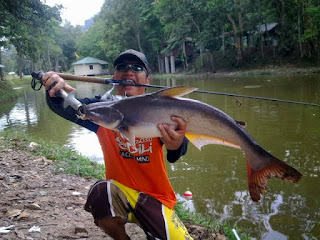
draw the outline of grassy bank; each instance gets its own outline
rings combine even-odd
[[[185,203],[186,202],[178,202],[178,203],[175,208],[177,214],[182,221],[191,221],[192,223],[201,225],[213,230],[213,232],[218,233],[223,233],[229,240],[233,239],[236,240],[236,238],[233,233],[231,229],[235,229],[237,233],[242,240],[249,240],[251,239],[243,230],[231,225],[227,222],[214,221],[210,219],[207,219],[203,217],[199,214],[197,213],[191,212],[186,208]]]
[[[38,139],[26,135],[20,132],[23,131],[11,131],[8,130],[0,132],[0,137],[4,137],[5,141],[3,141],[4,146],[2,147],[8,148],[17,149],[30,152],[34,155],[47,157],[46,158],[53,161],[55,168],[56,173],[64,173],[77,175],[88,178],[104,179],[104,166],[96,163],[74,151],[72,149]]]
[[[31,76],[26,76],[21,79],[18,77],[7,77],[5,81],[1,81],[0,84],[0,102],[2,102],[9,101],[18,97],[21,92],[21,91],[13,89],[15,88],[23,86],[30,86],[31,80]]]
[[[21,133],[23,131],[12,131],[7,130],[5,131],[0,131],[0,152],[5,149],[11,149],[27,151],[36,156],[43,156],[53,161],[54,168],[57,174],[64,173],[77,175],[88,178],[99,179],[104,179],[104,173],[105,169],[103,165],[92,162],[88,158],[83,156],[69,148],[65,147],[38,139],[32,137]],[[220,223],[218,220],[214,221],[203,218],[200,214],[192,213],[184,207],[184,203],[178,203],[176,207],[177,213],[181,220],[187,221],[207,227],[213,230],[213,232],[221,232],[230,240],[237,240],[232,232],[233,227],[226,223]],[[250,239],[238,229],[237,230],[242,240],[246,240]]]
[[[18,95],[18,94],[12,87],[9,83],[5,81],[1,81],[0,84],[0,102],[3,102],[8,101],[17,97]]]

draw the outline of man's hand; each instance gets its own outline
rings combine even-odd
[[[61,78],[57,73],[53,72],[48,72],[44,74],[42,78],[42,83],[45,85],[45,89],[48,90],[52,84],[56,83],[56,84],[49,92],[50,97],[55,97],[55,93],[63,89],[69,92],[72,91],[76,91],[76,89],[67,84],[64,79]]]
[[[164,144],[168,150],[177,150],[182,144],[185,135],[186,125],[185,121],[182,118],[178,117],[171,117],[171,120],[177,122],[178,126],[177,130],[173,130],[169,125],[165,124],[159,124],[158,127],[162,136],[160,139]]]

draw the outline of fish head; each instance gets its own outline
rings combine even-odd
[[[100,102],[96,103],[92,103],[87,105],[83,105],[83,115],[79,117],[84,120],[90,120],[96,124],[112,130],[115,130],[117,127],[122,121],[124,117],[124,116],[121,112],[116,109],[111,106],[113,105],[106,102]]]

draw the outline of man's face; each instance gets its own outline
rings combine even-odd
[[[118,80],[133,80],[135,83],[140,84],[149,84],[150,82],[150,78],[146,76],[146,72],[145,71],[139,72],[134,72],[130,67],[128,70],[124,72],[115,70],[113,77],[113,79]],[[117,94],[120,95],[125,95],[129,97],[132,96],[141,95],[145,94],[145,87],[140,87],[128,86],[122,87],[124,86],[116,86]],[[137,61],[133,60],[125,60],[121,63],[130,64],[141,64]]]

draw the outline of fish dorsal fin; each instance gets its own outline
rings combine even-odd
[[[195,134],[191,133],[186,133],[185,135],[191,143],[193,143],[200,151],[202,147],[209,144],[214,144],[223,145],[235,148],[240,149],[240,146],[237,144],[218,138],[210,136],[204,135]]]
[[[174,87],[166,89],[161,90],[155,93],[157,95],[163,97],[180,97],[187,94],[192,92],[198,89],[194,87],[184,86],[177,86],[179,87]]]

